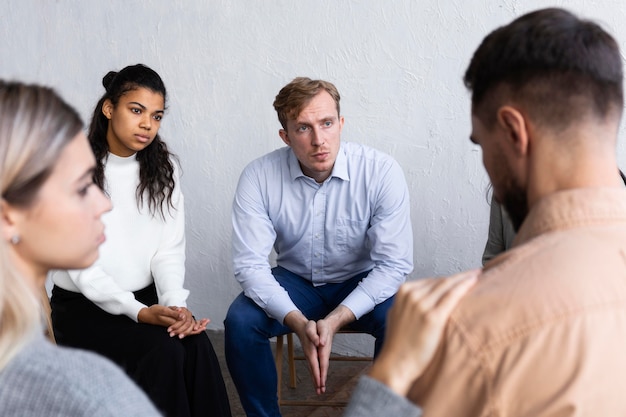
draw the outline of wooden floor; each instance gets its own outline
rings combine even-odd
[[[297,388],[293,389],[288,387],[287,363],[285,358],[283,365],[283,384],[282,393],[285,400],[323,399],[328,400],[348,400],[353,388],[361,374],[365,372],[369,365],[369,362],[355,362],[333,361],[330,366],[326,393],[318,397],[312,387],[313,387],[308,370],[304,361],[296,361]],[[244,413],[224,359],[224,344],[223,331],[207,331],[208,335],[219,358],[227,390],[228,390],[233,417],[246,417]],[[343,407],[334,407],[282,406],[281,411],[283,417],[340,417],[343,412]]]

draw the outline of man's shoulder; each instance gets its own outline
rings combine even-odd
[[[626,226],[621,226],[621,231],[595,228],[578,228],[540,235],[532,241],[514,248],[500,255],[487,264],[484,273],[473,291],[463,300],[454,314],[454,319],[458,325],[484,343],[495,344],[509,340],[539,329],[546,323],[566,322],[597,305],[623,305],[626,300],[626,290],[622,283],[626,270],[621,253],[626,250]]]
[[[359,158],[365,158],[377,160],[394,160],[391,155],[381,150],[368,145],[356,142],[344,141],[342,143],[342,148],[347,155]]]
[[[270,168],[274,168],[279,165],[283,163],[287,164],[288,157],[291,149],[287,146],[285,146],[269,152],[254,159],[246,165],[244,171],[256,171]]]
[[[354,142],[342,142],[342,150],[345,155],[349,169],[357,167],[369,168],[379,170],[390,169],[394,167],[398,169],[400,167],[396,160],[389,154],[368,145]]]

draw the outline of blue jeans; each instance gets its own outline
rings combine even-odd
[[[228,367],[239,394],[242,405],[248,417],[273,417],[280,416],[277,395],[277,377],[275,365],[269,341],[272,337],[289,333],[291,329],[274,319],[267,316],[265,312],[241,292],[232,303],[225,319],[225,353]],[[336,308],[369,272],[364,272],[342,283],[331,284],[315,287],[308,281],[280,266],[271,270],[275,278],[288,293],[295,304],[306,317],[316,321],[323,318]],[[347,328],[370,334],[375,337],[375,357],[379,352],[384,340],[386,315],[393,302],[392,296],[358,320],[350,324]]]

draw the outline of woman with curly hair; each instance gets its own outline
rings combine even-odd
[[[145,391],[157,406],[168,416],[230,416],[230,408],[218,360],[205,331],[208,319],[196,320],[185,304],[189,293],[183,286],[185,271],[185,237],[184,202],[180,187],[178,164],[158,134],[165,109],[166,89],[159,75],[148,67],[138,64],[108,74],[102,79],[106,92],[96,105],[88,135],[97,163],[93,180],[112,200],[113,210],[103,218],[107,233],[107,240],[101,247],[100,257],[92,267],[81,270],[56,271],[52,275],[55,284],[51,302],[54,331],[57,343],[91,350],[106,356],[121,366]]]

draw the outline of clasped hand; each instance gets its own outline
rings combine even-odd
[[[198,334],[206,330],[206,327],[210,320],[205,318],[198,320],[195,319],[190,311],[185,307],[169,306],[169,307],[156,304],[149,307],[145,307],[140,310],[138,314],[138,322],[143,323],[167,327],[167,331],[171,337],[177,337],[181,339],[186,336]]]
[[[344,306],[340,306],[325,318],[317,321],[309,320],[299,311],[292,311],[285,318],[285,323],[295,332],[299,339],[311,374],[316,391],[318,395],[325,392],[325,385],[327,377],[332,346],[334,336],[339,329],[355,319],[351,311]]]

